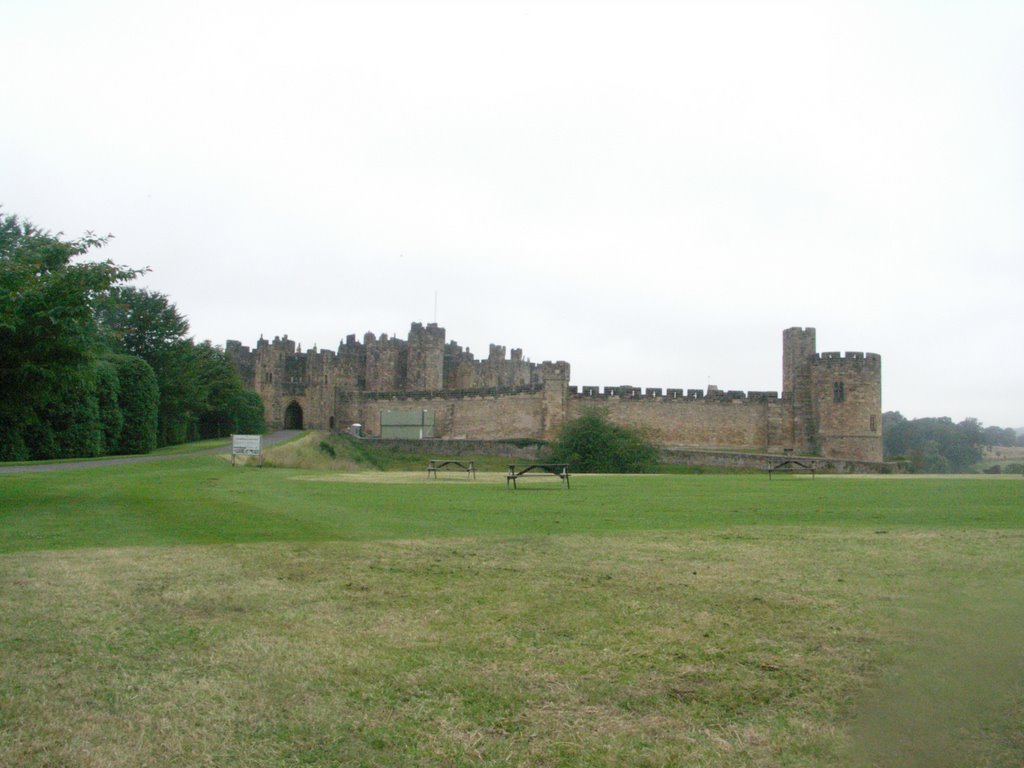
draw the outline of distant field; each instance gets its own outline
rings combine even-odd
[[[508,491],[500,474],[427,481],[425,472],[364,473],[231,467],[216,457],[189,457],[159,463],[0,477],[0,765],[161,766],[705,765],[709,766],[962,765],[1019,766],[1024,762],[1024,655],[1024,482],[1019,478],[966,479],[722,476],[575,476],[570,492],[543,478]]]

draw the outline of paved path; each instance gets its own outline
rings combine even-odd
[[[0,474],[53,471],[148,462],[170,460],[205,454],[230,453],[230,443],[226,445],[187,452],[157,455],[145,455],[116,458],[29,464],[9,466],[0,466]],[[264,447],[287,440],[301,433],[297,430],[282,430],[263,436],[262,443]]]

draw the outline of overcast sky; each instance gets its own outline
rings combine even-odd
[[[199,339],[243,341],[286,334],[304,345],[336,348],[348,333],[407,334],[411,321],[438,321],[453,339],[485,358],[490,342],[520,348],[530,360],[568,359],[576,385],[780,390],[782,329],[814,325],[820,351],[869,351],[883,356],[883,409],[921,416],[977,417],[987,425],[1024,427],[1024,2],[486,2],[192,2],[0,0],[0,206],[54,232],[115,234],[101,256],[151,271],[139,284],[169,294]]]

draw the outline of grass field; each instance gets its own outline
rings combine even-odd
[[[1024,759],[1024,482],[1019,478],[763,477],[759,475],[575,476],[570,492],[543,478],[508,491],[500,474],[427,481],[425,473],[234,468],[216,457],[196,456],[149,464],[0,476],[0,765],[23,766],[576,766],[1020,766]]]

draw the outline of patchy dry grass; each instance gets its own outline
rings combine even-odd
[[[282,443],[264,449],[263,462],[266,467],[332,471],[356,471],[364,468],[344,450],[338,450],[339,442],[337,438],[332,438],[328,433],[311,431]],[[235,457],[235,464],[256,466],[260,462],[256,457]]]
[[[438,481],[416,473],[248,469],[197,456],[167,463],[0,477],[0,765],[25,766],[697,766],[1020,766],[1024,761],[1020,724],[1024,719],[1024,506],[1020,479],[763,478],[759,476],[579,477],[568,492],[543,480],[508,491],[500,474]]]
[[[417,453],[392,445],[383,445],[374,440],[360,440],[344,434],[335,434],[324,432],[310,432],[298,439],[268,448],[264,453],[266,466],[280,468],[369,473],[383,471],[394,472],[424,473],[431,454]],[[467,461],[474,461],[478,468],[493,471],[505,469],[510,460],[501,456],[479,455],[465,455],[458,458]]]
[[[991,701],[995,710],[979,720],[956,699],[933,700],[933,710],[960,715],[957,742],[971,760],[947,765],[1017,765],[1023,752],[1015,722],[1021,713],[1021,659],[1005,652],[1000,675],[972,686],[973,624],[1021,604],[1020,531],[878,531],[817,528],[736,527],[717,530],[471,539],[273,544],[20,553],[0,557],[0,764],[21,766],[442,765],[838,765],[878,759],[907,731],[927,740],[930,725],[892,703],[924,676],[961,682],[946,691]],[[952,645],[920,643],[949,630],[948,615],[968,610],[972,622],[958,622]]]

